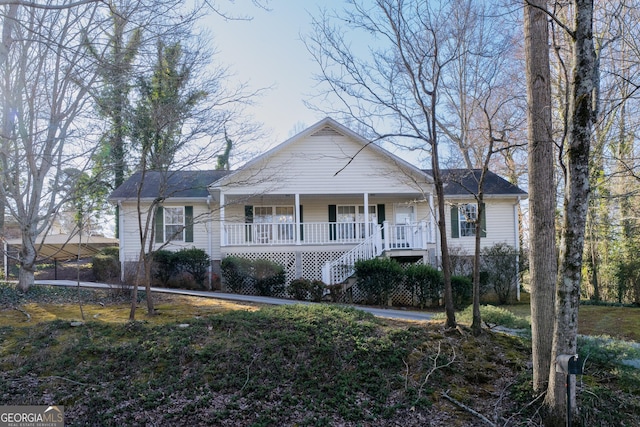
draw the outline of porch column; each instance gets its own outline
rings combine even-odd
[[[224,225],[225,221],[225,198],[224,193],[220,189],[220,202],[219,200],[220,208],[219,212],[220,218],[220,246],[222,247],[226,246],[226,233]]]
[[[363,237],[368,238],[369,236],[369,218],[368,213],[369,201],[369,197],[368,193],[364,193],[364,222],[365,236]]]
[[[430,242],[428,243],[437,243],[435,227],[435,223],[436,215],[437,210],[435,209],[434,204],[433,193],[429,193],[429,208],[431,212],[431,214],[429,222]]]
[[[296,245],[300,245],[301,243],[300,234],[301,230],[300,215],[300,195],[299,193],[295,193],[295,233]]]

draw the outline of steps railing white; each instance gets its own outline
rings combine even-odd
[[[372,234],[361,243],[335,260],[326,263],[323,267],[322,272],[323,282],[330,285],[342,283],[348,278],[354,274],[355,270],[355,263],[360,260],[365,260],[372,259],[382,254],[383,250],[382,245],[382,227],[378,225]]]

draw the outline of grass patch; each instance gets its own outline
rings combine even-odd
[[[18,308],[31,311],[33,319],[4,322],[8,309],[25,316],[7,305],[0,315],[0,398],[5,405],[46,404],[64,405],[68,425],[142,425],[299,426],[478,425],[478,419],[441,398],[444,392],[488,417],[512,418],[512,425],[525,425],[535,417],[535,407],[529,412],[523,411],[532,399],[528,393],[530,347],[526,339],[488,332],[477,338],[465,332],[443,330],[442,322],[406,323],[379,319],[361,311],[331,305],[262,307],[224,303],[210,299],[163,295],[156,300],[160,315],[128,323],[128,303],[108,301],[108,295],[98,293],[88,298],[99,312],[77,328],[68,321],[77,318],[77,305],[37,293],[42,303],[25,298]],[[592,425],[598,411],[609,415],[599,426],[640,424],[640,378],[603,358],[593,356],[581,381],[579,394],[584,410],[584,421]],[[487,313],[501,319],[510,317],[499,310]]]
[[[500,326],[511,329],[530,329],[530,316],[522,317],[505,308],[491,305],[481,305],[480,310],[481,318],[484,324],[491,327]],[[456,313],[456,321],[463,324],[471,325],[473,318],[473,307],[469,306],[463,310]],[[435,319],[445,319],[445,313],[439,313],[434,316]]]

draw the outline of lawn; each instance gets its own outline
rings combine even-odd
[[[464,326],[456,330],[444,330],[442,322],[408,323],[379,319],[360,311],[332,305],[266,307],[179,296],[157,295],[158,316],[145,316],[145,300],[140,301],[136,322],[127,322],[129,307],[126,297],[99,291],[37,287],[24,296],[7,287],[0,286],[0,401],[7,405],[56,404],[65,406],[66,425],[249,426],[476,426],[487,425],[467,409],[472,408],[498,425],[539,425],[538,405],[530,390],[530,345],[526,339],[488,331],[478,338],[472,337]],[[584,425],[615,426],[640,425],[640,373],[615,363],[615,348],[612,353],[591,356],[586,374],[580,377],[579,398],[581,409],[579,421]],[[84,322],[76,322],[81,320],[79,300],[83,301]]]
[[[578,330],[579,334],[593,336],[610,336],[617,339],[623,340],[640,342],[640,307],[627,307],[584,304],[579,307],[579,313]],[[530,318],[530,308],[529,304],[523,303],[519,304],[509,305],[504,307],[519,317]]]

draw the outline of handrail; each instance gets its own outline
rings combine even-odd
[[[355,263],[360,260],[365,260],[372,259],[382,254],[382,226],[377,226],[374,233],[369,236],[361,243],[335,260],[326,263],[323,267],[322,272],[323,282],[327,284],[335,284],[342,283],[348,278],[354,274],[355,270]]]

